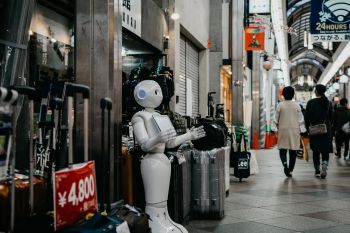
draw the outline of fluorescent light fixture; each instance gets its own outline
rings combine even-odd
[[[340,76],[339,83],[348,83],[349,79],[348,81],[349,77],[346,75],[344,74]]]
[[[350,42],[342,42],[333,56],[333,63],[329,63],[327,67],[321,76],[318,83],[325,85],[330,81],[347,60],[350,56]]]
[[[305,85],[304,84],[304,76],[302,75],[298,77],[298,84],[301,86]]]
[[[308,86],[313,86],[314,84],[314,82],[310,74],[309,76],[308,74],[307,79]]]
[[[328,46],[328,50],[333,51],[333,42],[329,42]]]
[[[312,36],[310,32],[308,34],[308,49],[311,50],[313,49],[313,45]]]
[[[171,14],[171,19],[176,20],[178,20],[180,18],[180,14],[175,12]]]

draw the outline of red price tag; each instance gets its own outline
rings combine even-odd
[[[92,160],[89,162],[75,165],[70,169],[66,169],[55,172],[54,179],[54,202],[55,224],[55,229],[58,230],[73,225],[79,220],[85,217],[89,213],[95,213],[98,209],[95,164]]]

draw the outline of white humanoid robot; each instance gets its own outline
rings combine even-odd
[[[136,141],[141,147],[143,151],[147,153],[141,162],[141,173],[144,184],[146,204],[146,213],[149,214],[151,220],[149,222],[153,233],[189,233],[182,225],[174,223],[168,214],[167,203],[169,189],[171,170],[171,162],[164,153],[165,148],[173,148],[187,141],[201,138],[205,136],[205,130],[201,127],[197,128],[193,128],[185,134],[177,136],[171,122],[166,119],[167,117],[156,112],[155,108],[161,104],[163,98],[161,88],[155,81],[148,80],[140,82],[135,88],[134,96],[138,104],[145,108],[144,111],[140,111],[135,114],[132,119],[132,123]],[[159,126],[156,122],[156,118],[163,119],[163,125]]]

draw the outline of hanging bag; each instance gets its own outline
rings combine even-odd
[[[327,116],[329,109],[329,104],[326,112],[326,115],[324,120],[323,123],[314,125],[310,125],[309,128],[309,135],[311,136],[324,135],[328,133],[326,122],[327,118]]]

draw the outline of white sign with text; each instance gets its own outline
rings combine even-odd
[[[141,0],[122,0],[122,10],[123,8],[122,17],[122,26],[140,37],[141,37]]]

